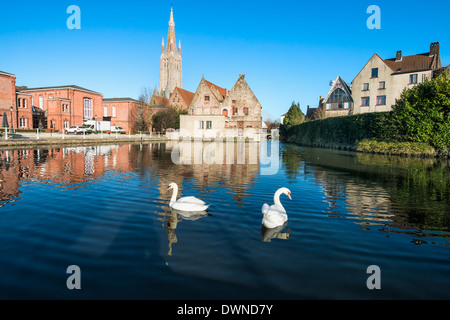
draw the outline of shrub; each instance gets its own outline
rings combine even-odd
[[[445,149],[450,147],[450,80],[443,74],[435,80],[428,80],[410,89],[405,89],[400,98],[393,107],[393,118],[400,131],[405,141],[422,142],[427,143],[440,149]]]

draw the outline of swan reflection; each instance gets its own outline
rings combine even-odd
[[[194,212],[188,212],[176,210],[169,207],[165,207],[164,210],[165,212],[160,215],[164,216],[158,220],[165,222],[165,228],[167,233],[168,241],[168,256],[172,256],[172,245],[178,242],[178,239],[175,231],[178,227],[178,223],[184,220],[189,221],[196,221],[211,215],[208,211]]]
[[[263,225],[261,229],[261,237],[263,242],[271,242],[272,239],[276,239],[287,240],[291,237],[289,232],[282,232],[287,225],[287,221],[284,225],[274,228],[269,229]]]

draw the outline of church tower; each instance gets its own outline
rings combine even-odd
[[[176,87],[182,88],[182,70],[181,47],[181,42],[177,50],[175,31],[175,25],[173,13],[173,9],[172,7],[170,17],[167,44],[165,47],[164,37],[162,43],[162,52],[160,62],[159,91],[161,96],[170,97]]]

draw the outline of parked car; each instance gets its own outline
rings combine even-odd
[[[65,129],[65,134],[83,134],[83,133],[87,134],[89,132],[89,128],[88,128],[84,126],[72,126],[70,127]]]
[[[118,132],[120,134],[126,134],[125,130],[122,127],[118,126],[111,126],[111,132],[116,133],[114,132]]]

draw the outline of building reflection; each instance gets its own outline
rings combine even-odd
[[[439,212],[434,199],[443,199],[447,193],[450,187],[448,179],[441,179],[448,175],[449,167],[447,162],[436,159],[419,159],[347,152],[315,148],[304,148],[294,145],[285,145],[282,154],[282,159],[288,178],[292,181],[299,179],[310,179],[323,193],[322,201],[329,207],[324,212],[330,216],[352,219],[364,229],[375,225],[388,226],[406,232],[423,228],[427,221],[445,221],[446,212]],[[445,222],[441,225],[436,225],[431,228],[438,230],[445,229]],[[421,206],[422,212],[417,211],[417,205]],[[414,201],[410,200],[413,193]],[[439,214],[443,219],[436,218]]]
[[[51,184],[59,188],[71,189],[86,188],[88,184],[95,183],[101,179],[109,172],[124,172],[144,175],[150,186],[159,190],[157,198],[159,204],[156,212],[166,227],[168,243],[168,254],[172,254],[172,247],[177,241],[176,231],[182,221],[195,219],[170,210],[168,206],[171,194],[167,192],[167,186],[174,181],[179,187],[179,196],[182,195],[187,181],[196,185],[200,197],[207,195],[215,186],[226,185],[235,201],[241,203],[259,174],[259,144],[242,142],[227,144],[214,142],[189,145],[185,143],[170,142],[146,144],[106,145],[83,147],[62,147],[35,149],[0,150],[0,207],[11,201],[20,201],[22,184],[27,181],[35,181],[46,184]],[[178,164],[173,157],[177,152],[183,163]],[[85,242],[78,244],[81,248],[90,247]],[[105,249],[98,247],[96,253],[101,254]]]

